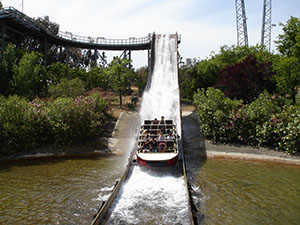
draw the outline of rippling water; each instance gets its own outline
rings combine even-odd
[[[194,173],[194,190],[193,195],[202,216],[200,221],[204,224],[300,224],[300,168],[295,166],[269,163],[245,161],[241,160],[210,159],[205,162],[200,163],[197,171],[189,171]]]
[[[1,162],[0,169],[0,224],[90,224],[93,216],[101,205],[101,201],[109,194],[117,179],[119,179],[124,169],[124,159],[120,157],[87,157],[80,159],[68,158],[62,159],[35,159],[22,161],[10,162],[5,163]]]
[[[100,206],[102,201],[107,198],[112,188],[123,172],[125,163],[124,157],[114,157],[48,159],[35,159],[5,163],[1,162],[0,169],[0,224],[90,224],[93,216]],[[202,224],[300,224],[300,168],[289,165],[243,161],[245,160],[212,159],[202,162],[193,157],[195,161],[188,164],[188,172],[193,175],[193,197],[200,211]],[[122,196],[116,204],[109,224],[135,224],[143,224],[146,220],[147,224],[164,224],[167,220],[169,224],[185,224],[186,219],[181,215],[185,215],[186,205],[179,205],[184,203],[183,198],[179,193],[184,193],[183,181],[169,173],[162,174],[154,171],[140,171],[140,168],[136,167],[133,176],[124,187],[128,189],[123,191]],[[141,210],[133,210],[132,207],[138,208]],[[128,204],[125,208],[123,203]]]

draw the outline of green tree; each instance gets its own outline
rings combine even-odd
[[[295,56],[295,54],[294,49],[298,42],[299,45],[299,38],[296,37],[300,35],[300,18],[293,17],[291,16],[289,20],[288,20],[286,24],[280,23],[280,26],[282,26],[283,34],[278,35],[278,40],[274,42],[277,43],[277,48],[280,53],[284,56]]]
[[[272,83],[270,79],[273,75],[272,68],[272,62],[259,62],[254,55],[250,55],[242,61],[230,66],[225,67],[220,73],[219,79],[216,86],[224,92],[226,96],[232,99],[242,99],[244,102],[249,103],[256,99],[259,95],[262,92],[266,89],[272,92]]]
[[[103,89],[103,90],[107,90],[110,86],[109,82],[105,69],[101,67],[92,67],[90,71],[86,73],[86,74],[83,80],[87,83],[87,88],[90,90],[94,88],[99,87]]]
[[[142,67],[137,70],[136,69],[137,78],[134,84],[134,85],[138,87],[139,93],[141,95],[145,88],[147,84],[148,78],[149,70],[147,66],[143,66],[145,67]]]
[[[3,59],[0,62],[0,75],[1,79],[0,86],[0,94],[7,96],[12,93],[12,88],[11,84],[13,75],[13,66],[18,63],[19,59],[21,58],[23,53],[23,49],[19,48],[16,48],[16,46],[10,43],[8,43],[5,48],[4,55]]]
[[[55,98],[60,97],[64,98],[69,97],[75,97],[81,95],[83,95],[85,92],[85,83],[77,77],[77,78],[69,80],[70,79],[63,78],[61,79],[59,84],[50,86],[49,89],[49,94]]]
[[[128,66],[131,61],[132,60],[124,59],[120,59],[119,57],[115,57],[113,61],[112,61],[107,69],[112,89],[118,93],[120,102],[120,106],[122,109],[122,96],[125,92],[127,90],[130,88],[131,84],[136,78],[136,76],[133,70],[134,69],[129,69]]]
[[[281,94],[286,95],[286,94],[290,95],[294,104],[296,103],[296,95],[298,92],[297,86],[300,86],[300,18],[292,17],[284,24],[280,23],[281,26],[283,26],[283,34],[278,36],[277,44],[277,48],[283,57],[275,61],[274,66],[277,75],[273,78],[276,80],[278,89]]]
[[[13,73],[12,86],[15,93],[21,96],[30,97],[37,95],[41,96],[42,92],[46,91],[47,83],[47,79],[46,75],[47,75],[46,69],[43,65],[42,67],[43,55],[34,51],[30,53],[25,53],[18,64],[13,67]]]

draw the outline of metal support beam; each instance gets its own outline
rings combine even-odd
[[[100,56],[102,63],[103,61],[103,66],[108,66],[107,59],[105,55],[105,52],[102,52],[102,54],[99,54],[99,58]]]
[[[248,39],[247,24],[246,19],[247,21],[245,9],[245,5],[244,0],[237,0],[235,1],[236,7],[236,16],[237,34],[237,45],[240,46],[244,46],[242,45],[248,46]]]
[[[69,62],[69,57],[68,50],[69,48],[67,44],[66,46],[66,63],[68,66]]]
[[[129,60],[131,61],[131,51],[129,49],[128,57],[129,55]],[[129,65],[129,69],[133,68],[132,67],[132,65],[130,61]]]
[[[3,20],[2,24],[1,29],[2,36],[1,34],[2,38],[1,36],[2,40],[2,49],[1,54],[1,58],[2,60],[4,56],[5,46],[5,24]]]
[[[148,65],[148,70],[150,67],[150,56],[151,58],[150,53],[150,49],[147,50],[148,55],[147,53]]]
[[[97,66],[97,57],[98,53],[97,49],[94,49],[94,64],[96,68]]]
[[[59,46],[60,51],[59,56],[60,62],[63,63],[63,57],[62,46]]]
[[[271,51],[271,31],[272,27],[271,18],[271,11],[272,5],[271,0],[264,0],[263,9],[262,25],[261,36],[261,45],[266,47],[269,52]]]
[[[44,53],[45,55],[44,54],[45,60],[45,65],[47,68],[47,37],[45,37],[45,46]]]

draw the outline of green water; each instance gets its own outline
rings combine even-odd
[[[126,159],[122,157],[105,157],[68,158],[58,159],[34,159],[9,162],[0,164],[0,224],[90,224],[93,216],[103,200],[107,197],[115,183],[125,169]],[[193,196],[200,211],[201,224],[300,224],[300,167],[288,165],[246,161],[240,160],[209,159],[204,162],[199,161],[197,157],[191,157],[192,160],[187,160],[188,173],[192,175],[194,189]]]
[[[197,205],[202,215],[201,220],[202,224],[300,224],[300,167],[288,165],[238,160],[218,159],[210,159],[198,165],[197,171],[194,171],[194,185],[201,188],[195,193]]]
[[[90,224],[93,216],[101,204],[101,199],[99,199],[99,195],[109,194],[109,189],[107,193],[102,192],[107,187],[112,187],[121,175],[124,169],[124,163],[120,157],[87,157],[79,159],[70,158],[68,159],[35,159],[5,163],[1,162],[0,169],[0,224]]]

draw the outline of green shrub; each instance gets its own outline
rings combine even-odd
[[[0,116],[1,126],[0,126],[1,151],[26,151],[26,150],[40,145],[47,132],[43,128],[46,123],[47,119],[44,115],[44,112],[38,110],[31,104],[26,101],[26,100],[15,95],[16,96],[11,96],[6,99],[2,99],[0,106]]]
[[[65,78],[62,78],[59,84],[50,86],[49,91],[50,95],[54,97],[54,98],[63,97],[61,98],[71,97],[75,97],[81,95],[83,95],[85,92],[85,83],[81,80],[78,78],[76,78],[69,80]]]
[[[41,146],[50,146],[76,145],[87,139],[94,137],[102,132],[109,116],[109,105],[108,96],[104,96],[105,93],[95,90],[88,96],[79,96],[74,99],[70,98],[58,98],[53,101],[42,99],[36,99],[29,103],[24,99],[17,96],[13,96],[6,98],[0,95],[0,154],[4,154],[18,152],[25,152],[29,149]]]
[[[200,127],[203,136],[217,142],[228,143],[238,143],[254,145],[262,145],[276,148],[277,150],[284,151],[290,154],[297,154],[300,150],[300,112],[299,108],[292,106],[285,106],[283,110],[280,106],[279,102],[273,98],[265,91],[254,101],[250,104],[246,105],[241,105],[239,101],[234,101],[226,98],[220,90],[209,88],[205,91],[204,89],[198,91],[194,96],[194,102],[196,106],[196,111],[199,117]]]
[[[95,93],[90,96],[82,97],[84,96],[79,96],[74,99],[68,98],[58,98],[54,101],[49,103],[48,109],[48,113],[51,123],[52,131],[54,135],[55,144],[59,146],[64,145],[76,145],[85,140],[92,137],[96,136],[102,132],[108,116],[107,112],[108,108],[108,104],[99,94]]]
[[[272,115],[270,119],[266,121],[260,126],[257,127],[257,132],[259,137],[260,145],[275,147],[277,150],[284,151],[290,154],[299,154],[300,150],[300,109],[294,106],[288,106],[290,105],[284,107],[282,111]]]
[[[196,111],[199,119],[200,124],[200,128],[202,135],[215,141],[227,142],[225,134],[226,128],[221,125],[230,122],[230,114],[233,109],[237,108],[237,106],[241,104],[241,101],[233,100],[226,98],[223,92],[217,89],[209,88],[206,91],[203,87],[200,91],[200,88],[194,95],[194,103],[197,109]]]

